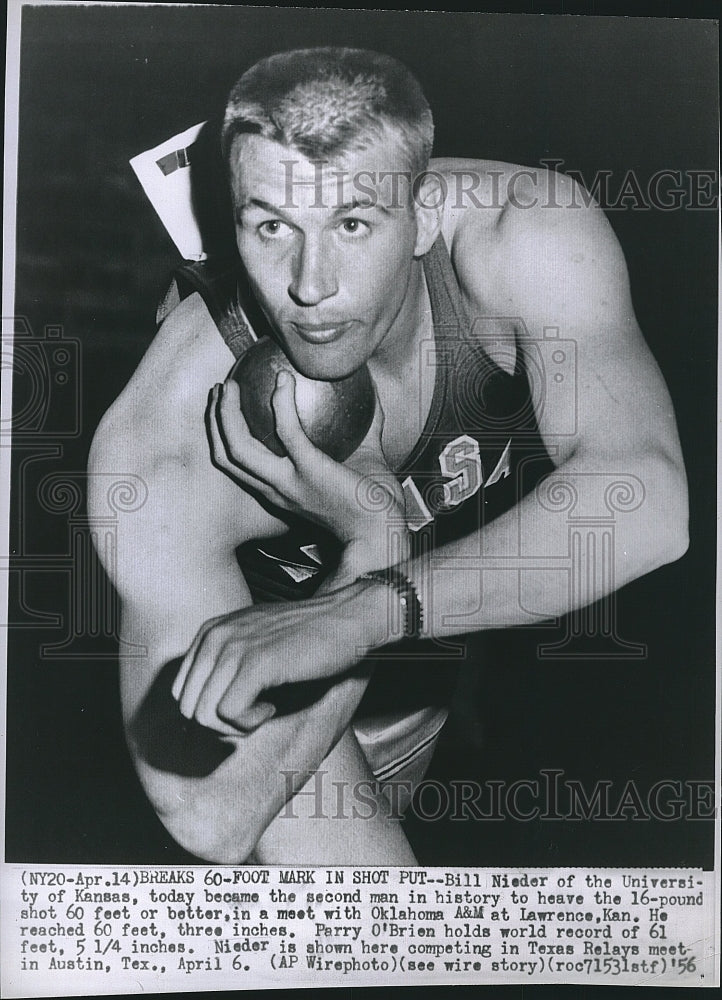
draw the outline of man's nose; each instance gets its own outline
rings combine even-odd
[[[319,241],[306,238],[294,259],[292,277],[289,287],[289,294],[299,305],[312,306],[336,294],[338,287],[333,255],[325,251]]]

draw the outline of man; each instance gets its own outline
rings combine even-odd
[[[686,547],[686,484],[672,408],[664,383],[635,322],[622,252],[601,212],[565,177],[554,175],[556,198],[540,197],[551,181],[543,172],[478,161],[435,160],[427,172],[433,133],[430,111],[416,81],[394,59],[348,48],[289,52],[263,61],[244,74],[231,94],[223,130],[239,253],[252,299],[218,305],[211,279],[172,308],[133,378],[98,429],[90,460],[91,472],[134,472],[144,478],[149,493],[143,509],[120,519],[117,563],[106,566],[121,596],[123,637],[148,653],[122,662],[121,689],[129,745],[146,792],[167,829],[187,850],[215,862],[406,864],[415,860],[399,822],[402,803],[389,780],[407,780],[407,792],[424,775],[454,681],[450,637],[562,615],[681,555]],[[293,379],[279,380],[272,397],[277,431],[289,454],[279,459],[247,432],[234,383],[224,382],[234,357],[248,347],[247,317],[277,338],[297,371],[316,380],[342,379],[367,364],[377,391],[377,415],[363,446],[342,466],[311,447],[297,421]],[[558,560],[568,557],[568,524],[554,491],[572,484],[579,504],[593,505],[600,473],[633,473],[645,497],[616,524],[613,575],[593,573],[588,552],[578,555],[577,577],[592,578],[586,591],[571,588]],[[301,550],[310,578],[330,532],[341,546],[316,594],[283,604],[251,603]],[[527,379],[552,329],[576,346],[575,372],[550,376],[536,393]],[[517,569],[521,541],[534,540],[534,563]],[[100,521],[106,513],[103,496],[91,490],[91,514]],[[302,782],[320,763],[325,781]]]

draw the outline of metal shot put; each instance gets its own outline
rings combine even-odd
[[[283,378],[290,377],[295,384],[295,402],[301,426],[311,443],[340,463],[349,457],[363,441],[371,425],[375,407],[374,388],[365,365],[348,377],[336,380],[309,379],[295,371],[280,346],[269,337],[260,340],[246,351],[232,369],[229,377],[238,384],[242,410],[251,434],[278,456],[288,454],[277,435],[272,400],[281,373]]]

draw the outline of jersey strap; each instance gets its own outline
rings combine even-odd
[[[258,315],[260,311],[253,300],[238,257],[222,257],[199,262],[187,261],[174,272],[168,289],[157,310],[156,321],[159,325],[179,303],[195,292],[200,294],[223,339],[235,357],[239,358],[265,330],[265,320]]]
[[[424,271],[432,307],[434,326],[438,330],[442,328],[455,328],[457,337],[466,337],[470,325],[457,280],[444,238],[440,234],[423,259]]]

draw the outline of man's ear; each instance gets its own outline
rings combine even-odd
[[[440,233],[443,206],[447,192],[442,177],[434,171],[424,173],[414,188],[414,209],[417,225],[417,236],[414,251],[414,256],[419,257],[427,253]]]

